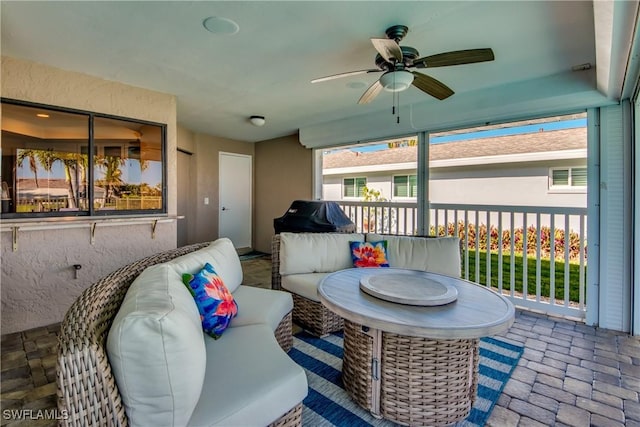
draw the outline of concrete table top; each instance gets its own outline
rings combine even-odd
[[[344,318],[356,323],[387,332],[401,335],[442,339],[470,339],[493,335],[507,330],[514,322],[515,310],[513,305],[507,298],[488,288],[465,280],[429,272],[391,268],[353,268],[332,273],[323,279],[319,286],[318,291],[321,302],[328,308]],[[384,300],[371,295],[360,289],[361,280],[370,276],[388,275],[402,287],[402,283],[398,279],[398,274],[406,274],[409,280],[414,276],[440,283],[446,287],[453,286],[457,291],[457,298],[448,304],[431,306],[422,306],[403,304]],[[375,282],[379,282],[381,278],[376,278]]]

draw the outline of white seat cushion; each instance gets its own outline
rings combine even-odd
[[[239,307],[238,315],[231,322],[230,327],[234,327],[258,324],[267,324],[274,332],[281,321],[293,308],[293,301],[291,295],[287,292],[252,287],[242,285],[237,288],[233,296]]]
[[[170,266],[182,277],[182,274],[194,274],[200,271],[207,262],[211,264],[217,273],[222,279],[228,290],[233,293],[243,281],[243,273],[242,268],[238,254],[230,239],[226,238],[220,238],[210,244],[209,246],[176,258],[166,263]]]
[[[230,328],[217,341],[205,335],[205,347],[208,355],[206,373],[201,397],[188,424],[195,427],[218,426],[266,426],[279,418],[303,400],[308,392],[307,380],[304,370],[291,359],[279,346],[270,328],[264,324]]]
[[[443,237],[433,238],[406,236],[392,236],[369,233],[366,237],[368,241],[387,240],[387,257],[390,267],[403,268],[432,272],[457,277],[461,276],[460,241],[458,237]]]
[[[282,276],[281,286],[288,291],[317,302],[320,302],[317,290],[320,282],[323,278],[331,273],[307,273],[305,274],[295,274]]]
[[[182,427],[187,423],[200,397],[207,359],[200,316],[193,298],[176,273],[170,267],[161,264],[145,269],[131,285],[109,331],[107,342],[107,351],[116,381],[120,391],[131,427],[168,426]]]
[[[332,272],[348,268],[353,266],[349,241],[364,241],[364,235],[359,233],[280,233],[280,272],[282,276],[291,274]]]

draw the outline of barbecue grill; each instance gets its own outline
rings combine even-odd
[[[274,219],[274,227],[276,235],[282,232],[340,232],[351,233],[355,232],[355,225],[336,202],[326,201],[315,201],[295,200],[283,216]]]

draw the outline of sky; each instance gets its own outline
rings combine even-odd
[[[432,136],[430,139],[430,144],[434,144],[474,139],[530,133],[535,133],[541,130],[547,131],[576,128],[586,127],[587,123],[587,118],[576,119],[550,122],[546,123],[539,123],[528,125],[514,127],[510,127],[465,133],[453,134],[442,136]],[[379,144],[367,145],[351,148],[351,151],[364,152],[369,152],[383,150],[388,148],[387,143]]]

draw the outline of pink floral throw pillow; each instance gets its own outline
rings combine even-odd
[[[386,239],[381,241],[371,242],[361,242],[353,241],[349,242],[350,246],[352,259],[354,267],[389,267],[389,263],[387,259],[387,243]]]
[[[221,279],[210,264],[206,263],[201,271],[195,274],[182,274],[183,282],[187,287],[193,296],[199,311],[201,318],[204,332],[211,336],[215,339],[219,338],[230,323],[232,318],[236,316],[238,311],[238,306],[232,295],[228,290]]]

